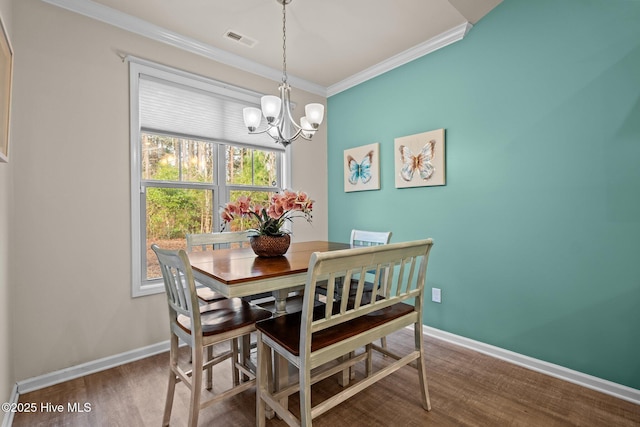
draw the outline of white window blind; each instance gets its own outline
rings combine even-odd
[[[277,151],[284,151],[283,147],[266,134],[250,135],[244,125],[242,111],[245,106],[260,106],[245,99],[237,99],[214,91],[221,88],[212,85],[209,91],[206,84],[201,84],[197,88],[151,76],[140,74],[139,82],[140,122],[141,129],[150,131],[182,135],[235,144],[240,144]],[[219,92],[230,92],[224,89]]]

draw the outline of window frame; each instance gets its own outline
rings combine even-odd
[[[133,298],[165,292],[162,279],[143,279],[143,268],[146,269],[146,189],[151,187],[156,188],[179,188],[213,190],[213,206],[220,206],[228,201],[230,192],[236,190],[259,191],[277,191],[290,186],[291,148],[287,147],[284,151],[276,149],[277,185],[273,186],[226,184],[226,168],[225,149],[227,145],[263,150],[270,150],[265,146],[216,140],[193,135],[186,135],[152,129],[142,128],[140,121],[139,82],[140,74],[160,78],[170,82],[209,91],[250,103],[259,104],[261,94],[189,73],[133,57],[127,57],[129,64],[130,103],[131,215],[131,289]],[[143,132],[178,138],[192,139],[212,143],[214,159],[214,182],[210,183],[171,181],[143,180],[141,166],[141,142]],[[220,229],[220,218],[214,213],[214,229]]]

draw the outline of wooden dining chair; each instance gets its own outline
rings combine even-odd
[[[391,231],[382,232],[353,229],[350,238],[350,243],[351,247],[356,247],[377,246],[387,244],[389,243],[392,235]],[[372,283],[368,281],[365,281],[365,291],[370,292],[372,288]],[[354,286],[357,282],[358,278],[357,276],[352,279],[352,292],[349,294],[352,295],[355,290]],[[383,277],[381,276],[382,283],[384,284]]]
[[[387,244],[389,243],[392,235],[392,231],[386,231],[382,232],[378,231],[372,231],[353,229],[350,238],[350,243],[351,247],[356,247],[375,246]],[[355,295],[358,277],[352,278],[350,297]],[[365,281],[365,286],[364,291],[370,294],[373,284],[369,281]],[[381,344],[383,348],[387,348],[386,341],[386,337],[381,337]],[[382,274],[379,279],[384,286],[384,274]],[[386,296],[388,291],[384,287],[382,295]],[[368,271],[369,276],[372,275]]]
[[[389,243],[393,232],[388,231],[382,232],[353,229],[351,232],[350,241],[350,245],[353,247],[372,246],[376,246]]]
[[[426,376],[422,327],[422,309],[428,257],[433,244],[431,239],[327,252],[313,254],[309,264],[302,312],[272,318],[258,323],[257,426],[265,426],[266,405],[273,409],[289,426],[312,426],[312,420],[371,385],[406,365],[416,365],[422,406],[426,411],[431,409]],[[311,384],[341,372],[361,361],[366,361],[365,376],[331,397],[312,407]],[[382,337],[413,324],[415,348],[407,354],[398,354],[371,344]],[[359,276],[355,297],[349,298],[349,287],[343,287],[341,300],[314,308],[315,286],[326,279],[329,292],[333,292],[339,279],[349,284],[355,275]],[[297,384],[275,388],[274,378],[270,371],[272,364],[271,349],[297,368],[299,380]],[[372,353],[374,349],[394,360],[373,372]],[[300,395],[300,418],[288,409],[287,397],[298,391]],[[364,291],[366,271],[374,271],[373,287],[368,297]],[[387,269],[385,280],[386,288],[391,290],[386,298],[379,298],[382,291],[379,279]],[[366,350],[354,357],[342,358],[364,346]]]
[[[354,248],[356,247],[373,246],[388,244],[391,238],[392,232],[388,231],[384,232],[372,231],[353,229],[350,235],[350,246]],[[318,294],[326,295],[326,286],[322,285],[318,285]],[[337,294],[339,294],[341,287],[337,287]],[[368,283],[367,286],[370,290],[371,286]]]
[[[389,243],[392,235],[392,231],[372,231],[353,229],[350,235],[350,246],[354,248],[356,247],[375,246],[381,245]],[[352,278],[351,289],[349,296],[352,297],[355,295],[355,286],[357,285],[358,277]],[[326,284],[319,284],[317,294],[320,295],[326,295]],[[364,291],[370,293],[372,288],[372,283],[369,281],[365,281],[365,286]],[[342,284],[338,284],[335,294],[335,298],[340,298]],[[384,336],[381,340],[381,345],[386,349],[386,339]],[[386,291],[382,295],[386,295]]]
[[[223,399],[237,394],[253,386],[255,382],[255,375],[239,359],[238,338],[247,336],[256,330],[256,322],[271,317],[271,312],[253,306],[238,298],[224,299],[216,301],[201,309],[197,298],[195,284],[190,263],[184,250],[164,250],[155,245],[150,246],[156,254],[161,268],[166,293],[169,312],[170,340],[170,364],[169,381],[162,426],[169,426],[176,384],[181,381],[191,390],[188,426],[197,426],[200,410]],[[206,399],[201,399],[203,370],[212,370],[213,366],[228,358],[228,353],[204,360],[203,350],[223,341],[232,341],[231,366],[234,380],[231,388]],[[181,367],[178,360],[178,339],[188,344],[191,349],[192,369],[187,371]],[[238,379],[240,373],[247,376],[250,380],[240,383]]]
[[[224,248],[249,246],[249,232],[245,231],[239,231],[237,232],[194,233],[186,234],[187,252],[192,252],[196,250],[219,249]],[[198,296],[203,302],[208,303],[220,300],[226,298],[221,294],[214,291],[208,287],[198,284],[197,289]]]

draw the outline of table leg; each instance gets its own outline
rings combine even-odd
[[[286,309],[287,297],[289,292],[285,289],[286,290],[279,290],[272,292],[275,299],[275,315],[278,316],[286,314]]]
[[[274,371],[274,385],[276,391],[288,386],[289,380],[289,365],[287,360],[274,351],[273,367]],[[289,291],[285,289],[286,290],[278,290],[273,292],[275,300],[275,316],[278,316],[286,314],[286,304]],[[282,406],[286,408],[288,407],[288,398],[281,399]]]

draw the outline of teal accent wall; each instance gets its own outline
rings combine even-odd
[[[442,288],[442,304],[426,302],[424,320],[427,325],[631,387],[640,389],[640,1],[627,0],[505,0],[472,29],[465,39],[338,94],[328,99],[328,143],[329,239],[347,242],[352,228],[393,231],[392,243],[433,236],[435,243],[430,260],[427,288]],[[396,189],[394,182],[394,138],[445,127],[446,131],[446,186]],[[343,149],[380,142],[381,190],[350,193],[343,192]]]

